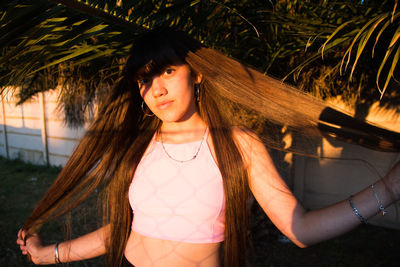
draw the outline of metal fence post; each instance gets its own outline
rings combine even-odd
[[[46,122],[46,114],[45,112],[46,108],[45,103],[45,99],[44,92],[40,92],[42,93],[39,93],[39,101],[41,112],[41,120],[42,124],[41,131],[42,142],[44,147],[43,148],[45,159],[47,166],[51,165],[50,164],[49,160],[48,145],[47,131]]]
[[[2,120],[3,126],[3,140],[5,147],[7,160],[8,159],[10,158],[9,154],[8,141],[7,134],[6,117],[4,101],[3,91],[1,91],[1,96],[2,112],[3,122]]]

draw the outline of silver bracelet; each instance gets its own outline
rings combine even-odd
[[[351,195],[349,198],[349,203],[351,207],[352,208],[354,213],[359,219],[363,224],[367,224],[367,220],[365,219],[354,205],[352,199],[353,196]]]
[[[387,212],[383,206],[375,190],[374,185],[373,183],[371,186],[371,188],[376,199],[379,207],[379,209],[381,212],[381,213],[383,217]]]
[[[61,262],[59,258],[59,252],[58,247],[59,243],[57,242],[55,246],[55,252],[54,250],[55,254],[55,262],[56,264],[60,264]]]

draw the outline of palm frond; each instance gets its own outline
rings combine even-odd
[[[101,82],[112,83],[135,36],[151,28],[162,26],[171,26],[184,30],[204,43],[278,78],[300,77],[300,73],[313,69],[321,77],[337,79],[339,74],[348,75],[347,85],[339,81],[342,92],[330,81],[332,88],[319,87],[315,90],[331,91],[333,95],[359,94],[360,83],[353,87],[353,80],[365,81],[363,77],[372,75],[364,64],[372,57],[379,62],[373,75],[381,98],[397,75],[399,39],[398,26],[400,13],[397,9],[397,1],[364,1],[364,5],[357,1],[299,1],[295,0],[279,1],[249,0],[238,1],[230,0],[121,0],[14,0],[0,2],[0,85],[19,84],[35,84],[46,80],[45,75],[60,80],[66,85],[65,90],[72,90],[72,80],[77,87],[85,84],[87,92],[91,91],[90,86],[99,86]],[[39,90],[46,90],[47,86],[39,86],[35,89],[26,91],[28,95]],[[344,90],[354,90],[349,93]]]

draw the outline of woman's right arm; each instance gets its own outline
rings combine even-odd
[[[96,257],[105,254],[106,250],[105,246],[105,242],[110,233],[110,229],[108,225],[75,239],[59,243],[58,247],[59,259],[61,263],[84,260]],[[47,246],[43,246],[40,237],[36,234],[29,236],[24,242],[25,235],[25,231],[21,230],[18,233],[17,243],[20,247],[22,254],[30,256],[33,263],[42,265],[47,264],[56,264],[55,249],[55,244]]]

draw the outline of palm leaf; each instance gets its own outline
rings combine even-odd
[[[383,88],[381,89],[379,85],[379,81],[381,73],[383,68],[386,64],[392,53],[395,49],[397,41],[399,40],[400,32],[400,27],[398,27],[390,43],[384,58],[379,68],[376,80],[377,86],[382,98],[382,97],[386,90],[389,83],[393,76],[394,69],[396,68],[398,60],[400,46],[398,45],[397,51],[392,61],[391,67],[387,75],[385,83]]]
[[[353,64],[352,71],[351,69],[350,79],[352,78],[355,68],[360,57],[365,48],[373,33],[377,28],[382,21],[386,18],[387,18],[387,14],[383,14],[382,16],[379,16],[371,20],[371,24],[374,23],[374,24],[368,31],[363,37],[362,40],[360,40],[355,60]],[[367,23],[366,27],[368,25]]]
[[[361,60],[369,49],[369,43],[374,44],[373,48],[381,46],[394,23],[398,21],[397,0],[394,6],[385,0],[380,2],[368,1],[363,4],[349,1],[277,1],[274,6],[268,1],[240,1],[226,0],[222,1],[176,0],[124,0],[120,2],[108,0],[14,0],[0,4],[0,45],[2,55],[0,59],[0,85],[31,78],[47,70],[54,70],[58,72],[57,67],[66,64],[76,67],[94,64],[96,68],[103,68],[108,71],[104,76],[111,77],[115,70],[115,61],[124,56],[135,35],[151,28],[163,25],[173,26],[185,30],[205,43],[264,71],[284,72],[288,74],[286,78],[312,65],[323,66],[320,59],[329,60],[342,52],[343,68],[351,66],[350,79],[354,76]],[[377,75],[392,79],[398,62],[391,52]],[[392,74],[384,72],[385,66],[391,66]],[[295,62],[290,65],[291,70],[286,69],[288,60]],[[397,48],[397,40],[394,40],[393,53]],[[335,72],[343,69],[333,66]],[[389,82],[386,78],[384,89]]]

